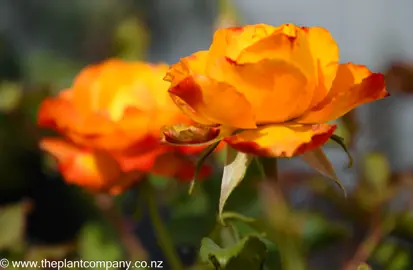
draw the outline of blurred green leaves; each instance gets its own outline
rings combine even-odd
[[[360,264],[357,268],[357,270],[372,270],[369,265],[368,265],[364,263]]]
[[[342,239],[350,234],[349,233],[345,225],[338,222],[332,222],[327,220],[321,215],[316,213],[312,213],[302,212],[297,215],[301,220],[302,227],[301,232],[301,236],[305,244],[310,250],[314,250],[320,248],[324,248],[330,244]]]
[[[32,84],[39,85],[45,84],[46,85],[52,85],[54,90],[59,91],[72,85],[72,81],[75,76],[83,66],[79,61],[50,52],[46,51],[34,51],[28,55],[23,63],[23,69],[27,78]]]
[[[21,88],[21,86],[17,83],[10,82],[4,81],[6,82],[0,82],[0,112],[5,113],[9,112],[16,108],[18,105],[21,99],[23,94]]]
[[[399,243],[393,239],[389,239],[382,242],[376,249],[373,255],[374,260],[384,266],[385,266],[385,269],[392,270],[404,270],[411,269],[410,267],[412,263],[410,252],[410,250],[401,243]]]
[[[28,202],[22,202],[20,203],[3,206],[0,207],[0,251],[10,248],[17,247],[23,244],[25,238],[26,219],[26,215],[29,209],[29,205]]]
[[[38,246],[34,246],[29,249],[25,255],[26,260],[29,260],[40,261],[46,258],[59,260],[67,257],[70,253],[71,252],[75,250],[75,246],[69,243],[70,244],[52,245]]]
[[[204,238],[201,243],[200,254],[202,261],[209,264],[214,269],[220,270],[221,269],[235,270],[242,269],[257,270],[262,269],[266,255],[267,250],[266,246],[259,238],[252,236],[245,238],[233,245],[225,248],[222,248],[216,244],[209,238]]]
[[[79,235],[78,244],[78,251],[81,258],[85,260],[102,260],[103,257],[106,260],[111,260],[115,261],[124,258],[123,252],[116,236],[110,228],[103,223],[99,222],[91,222],[83,227]]]
[[[129,17],[120,22],[116,29],[114,39],[116,54],[121,58],[127,60],[141,60],[145,58],[149,44],[150,35],[147,29],[143,22],[140,18],[133,16],[135,17]]]
[[[363,171],[365,180],[368,185],[373,189],[375,193],[383,193],[386,188],[391,173],[390,166],[386,157],[379,153],[368,153],[365,157],[363,161]]]
[[[210,200],[204,190],[200,186],[192,196],[188,196],[185,192],[183,196],[178,197],[172,202],[174,207],[171,210],[171,215],[168,227],[172,233],[172,237],[175,243],[186,245],[198,245],[203,236],[208,233],[209,229],[214,225],[215,218],[211,214],[211,209],[209,204]]]
[[[216,19],[215,25],[215,29],[225,28],[230,27],[234,27],[238,26],[240,22],[239,15],[233,2],[234,1],[228,0],[218,0],[218,15]]]

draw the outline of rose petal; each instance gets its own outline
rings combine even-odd
[[[317,125],[270,125],[262,127],[256,130],[247,130],[225,139],[225,140],[230,146],[239,151],[260,156],[277,157],[290,157],[295,156],[322,146],[329,138],[333,133],[336,128],[336,125],[321,124]]]
[[[288,63],[276,60],[265,60],[254,64],[247,64],[239,65],[233,62],[232,67],[221,65],[221,68],[226,68],[219,75],[215,72],[215,76],[221,76],[221,79],[236,87],[238,91],[242,92],[251,105],[254,113],[257,124],[277,123],[284,122],[302,115],[309,108],[315,87],[315,83],[307,79],[300,69]],[[218,67],[215,71],[218,72]]]
[[[322,123],[334,120],[342,116],[359,105],[381,99],[389,95],[386,89],[385,84],[384,75],[377,73],[371,73],[367,67],[350,63],[340,65],[332,87],[326,98],[318,105],[306,113],[294,122],[301,123]]]
[[[124,172],[136,171],[148,173],[151,173],[157,158],[162,155],[169,151],[173,151],[172,147],[159,145],[155,148],[149,148],[143,151],[137,147],[137,151],[130,151],[126,152],[112,153],[113,157],[117,160],[121,167]]]
[[[207,75],[219,81],[225,82],[233,86],[244,95],[251,105],[257,124],[275,123],[284,122],[299,116],[309,109],[317,90],[318,79],[317,74],[318,62],[313,59],[312,48],[307,37],[308,32],[291,24],[283,25],[277,28],[259,24],[242,28],[242,34],[238,31],[230,30],[218,32],[211,46],[207,70]],[[226,46],[227,51],[219,50],[218,46]],[[326,96],[326,90],[322,96]],[[223,38],[225,32],[226,39]]]
[[[207,73],[220,81],[223,79],[215,76],[220,75],[225,76],[227,74],[216,74],[220,72],[221,59],[225,58],[239,65],[257,63],[264,60],[275,60],[279,62],[284,62],[299,69],[309,80],[316,79],[316,61],[314,61],[308,40],[306,31],[292,24],[286,24],[276,27],[262,24],[252,25],[243,27],[241,31],[237,31],[225,29],[217,31],[210,49],[207,66]]]
[[[211,44],[207,67],[207,72],[215,78],[215,74],[217,63],[221,59],[226,58],[239,65],[251,63],[257,63],[263,60],[276,60],[285,62],[298,68],[309,78],[315,78],[316,72],[316,66],[311,53],[306,31],[292,24],[287,24],[276,27],[263,24],[244,26],[241,31],[234,31],[225,29],[217,31]]]
[[[41,105],[38,114],[38,125],[42,127],[49,128],[54,130],[69,138],[75,143],[83,146],[100,148],[107,150],[116,150],[128,148],[149,136],[159,136],[159,127],[158,128],[155,135],[155,124],[152,123],[154,118],[148,113],[143,112],[136,108],[132,107],[126,109],[123,114],[122,118],[117,122],[112,121],[105,115],[97,113],[90,113],[83,115],[74,107],[72,102],[64,96],[70,92],[64,91],[57,97],[46,99]],[[166,124],[166,123],[158,123],[159,126]]]
[[[110,156],[102,152],[83,150],[68,142],[58,139],[47,138],[41,141],[40,147],[56,158],[59,165],[59,170],[62,174],[65,180],[69,183],[85,187],[93,191],[107,191],[117,185],[118,189],[131,184],[131,181],[123,181],[129,177],[124,178],[119,164]],[[134,182],[138,179],[135,175]]]
[[[98,109],[98,96],[100,89],[100,87],[96,79],[100,74],[104,65],[99,64],[90,65],[82,69],[77,75],[74,79],[73,83],[73,87],[71,88],[73,97],[72,100],[73,104],[76,108],[77,111],[83,115],[88,114],[97,109]]]
[[[213,144],[211,143],[205,143],[200,145],[194,146],[195,145],[187,146],[182,146],[176,147],[178,151],[186,155],[196,155],[202,152],[208,145]],[[224,141],[221,141],[218,145],[214,150],[214,152],[217,152],[222,150],[225,146],[226,145]],[[224,136],[220,135],[222,136],[219,136],[219,139],[222,140]],[[218,140],[213,140],[213,142],[216,142]]]
[[[188,156],[182,155],[177,152],[169,152],[158,157],[152,169],[152,173],[170,177],[172,177],[184,181],[190,181],[194,177],[195,171],[195,163]],[[210,174],[213,168],[205,163],[201,168],[199,173],[199,177],[202,178]]]
[[[208,51],[201,51],[188,57],[182,58],[179,63],[172,65],[164,79],[172,83],[169,92],[176,105],[187,115],[196,122],[205,125],[212,125],[219,124],[242,128],[256,128],[253,115],[251,111],[251,106],[244,96],[238,92],[235,88],[227,84],[217,81],[205,76],[205,72],[206,62],[209,57]]]
[[[292,24],[285,24],[277,28],[274,32],[267,36],[260,39],[255,37],[251,39],[256,39],[256,42],[244,48],[238,56],[237,58],[228,57],[238,64],[252,63],[256,63],[265,59],[277,60],[287,62],[287,63],[296,67],[309,78],[315,78],[316,67],[309,42],[305,31],[298,27]]]
[[[326,29],[319,27],[301,27],[306,32],[306,36],[316,70],[316,77],[318,82],[317,89],[314,94],[311,106],[314,106],[323,100],[326,96],[331,88],[334,79],[335,79],[339,64],[339,49],[337,44],[331,34]]]
[[[71,92],[70,90],[64,90],[56,97],[51,97],[44,100],[40,106],[38,114],[38,125],[42,127],[53,129],[64,134],[73,132],[79,134],[91,135],[102,134],[109,132],[115,128],[115,124],[102,114],[93,114],[89,113],[82,116],[73,103]]]
[[[204,74],[208,53],[207,51],[200,51],[190,56],[181,59],[181,61],[171,66],[164,79],[165,80],[171,83],[170,88],[180,87],[179,86],[180,83],[187,81],[195,74]],[[207,118],[202,114],[194,109],[189,102],[178,95],[172,94],[170,96],[174,102],[181,110],[185,114],[189,117],[194,121],[201,124],[206,125],[215,125],[216,123],[212,120]],[[188,89],[188,95],[190,98],[192,89]],[[200,91],[192,91],[196,94]]]
[[[119,121],[124,115],[124,113],[132,108],[138,111],[144,112],[146,114],[152,114],[155,116],[165,111],[169,112],[168,116],[172,117],[181,112],[171,100],[167,90],[170,84],[162,79],[168,70],[168,66],[163,64],[153,65],[147,64],[143,62],[132,62],[125,62],[116,70],[107,70],[107,72],[102,72],[98,79],[101,86],[100,96],[102,100],[105,96],[108,100],[101,109],[107,113],[113,121]],[[156,123],[155,118],[151,121]]]
[[[146,108],[152,101],[143,98],[135,99],[129,99],[125,104],[113,104],[120,92],[121,96],[126,93],[138,92],[142,92],[142,88],[135,84],[140,82],[144,84],[145,77],[152,78],[153,76],[146,76],[143,73],[151,69],[148,65],[141,62],[137,62],[123,61],[119,59],[109,59],[99,63],[85,67],[79,73],[74,80],[72,87],[73,95],[73,103],[78,111],[84,115],[96,112],[107,112],[109,117],[119,118],[122,108],[129,105],[141,105]],[[159,79],[161,81],[162,76],[160,72]],[[165,90],[168,85],[164,85]],[[166,66],[163,71],[166,72]]]
[[[234,60],[238,58],[238,57],[244,49],[265,38],[280,30],[280,27],[275,27],[270,25],[262,24],[257,24],[255,25],[248,25],[241,27],[233,27],[221,29],[217,30],[214,35],[212,43],[209,49],[209,61],[213,60],[218,58],[227,57]]]
[[[192,120],[195,122],[203,125],[212,126],[216,125],[216,123],[206,118],[198,112],[193,109],[188,103],[179,97],[171,94],[171,98],[178,108],[187,116]]]
[[[185,79],[193,74],[204,74],[208,57],[208,51],[199,51],[187,57],[181,58],[179,62],[171,66],[163,80],[171,82],[171,87],[175,86]]]
[[[194,75],[185,79],[175,86],[169,89],[169,92],[173,98],[176,104],[182,108],[184,112],[192,111],[188,116],[193,117],[197,115],[201,116],[192,119],[202,124],[218,124],[240,128],[256,128],[255,121],[250,103],[245,99],[244,95],[240,93],[233,87],[225,83],[221,83],[203,75]],[[200,118],[208,120],[200,122]]]
[[[46,98],[40,105],[38,113],[37,122],[38,125],[45,128],[49,128],[53,129],[57,131],[64,130],[68,129],[73,126],[78,126],[81,121],[81,117],[78,112],[74,108],[70,98],[71,97],[70,90],[61,91],[57,97]]]

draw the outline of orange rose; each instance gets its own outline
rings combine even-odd
[[[171,66],[165,78],[170,84],[169,93],[178,107],[195,121],[203,126],[206,145],[214,133],[216,140],[223,139],[234,148],[242,152],[265,156],[280,157],[291,157],[322,146],[334,132],[336,125],[325,124],[340,117],[359,105],[386,97],[387,93],[383,74],[371,73],[367,67],[350,63],[339,64],[339,48],[328,31],[320,27],[300,27],[290,24],[275,27],[263,24],[259,24],[236,28],[228,28],[219,30],[215,33],[212,44],[208,51],[200,51]],[[190,139],[182,140],[172,127],[164,131],[165,140],[173,144],[192,143]]]
[[[139,179],[140,174],[149,172],[187,180],[191,179],[194,173],[194,165],[187,155],[189,148],[161,145],[159,131],[163,126],[178,123],[191,123],[190,119],[183,114],[174,104],[167,93],[168,83],[162,80],[168,68],[167,64],[152,65],[139,62],[126,62],[119,60],[112,59],[101,63],[87,67],[81,71],[75,79],[72,87],[61,92],[57,97],[46,99],[41,105],[37,121],[40,126],[53,129],[66,137],[61,139],[51,138],[44,138],[39,146],[57,158],[60,170],[66,181],[80,185],[96,191],[107,191],[113,194],[121,192]],[[210,168],[203,168],[202,173],[206,174]]]

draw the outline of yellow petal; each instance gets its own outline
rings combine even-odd
[[[318,84],[317,89],[314,94],[311,106],[314,106],[323,100],[328,93],[336,76],[337,71],[339,64],[339,49],[337,44],[331,34],[326,29],[319,27],[301,27],[306,32],[306,36],[316,70],[316,76]]]
[[[196,122],[205,125],[209,125],[222,124],[242,128],[255,128],[255,122],[251,110],[251,106],[242,94],[228,84],[219,82],[205,76],[205,69],[208,52],[204,51],[200,51],[188,57],[182,58],[179,63],[172,65],[164,79],[170,82],[171,86],[169,92],[176,105],[188,116]]]
[[[243,93],[252,106],[258,124],[283,122],[298,117],[310,108],[311,103],[317,89],[318,80],[316,71],[317,63],[314,59],[307,35],[307,31],[291,24],[287,24],[276,28],[271,26],[259,24],[237,28],[224,29],[217,31],[210,49],[207,67],[207,75],[219,81],[227,83],[235,87],[238,91]]]
[[[168,71],[163,80],[170,82],[172,87],[176,86],[182,81],[188,77],[192,76],[194,74],[204,74],[206,66],[208,54],[208,51],[199,51],[187,57],[181,58],[179,62],[171,66]]]
[[[286,24],[276,27],[263,24],[259,24],[236,28],[230,28],[217,31],[211,44],[207,67],[208,72],[214,73],[215,67],[220,58],[227,58],[238,64],[255,63],[267,59],[283,61],[300,69],[309,78],[316,78],[316,64],[313,58],[308,40],[306,31],[292,24]]]
[[[250,103],[245,99],[244,95],[240,93],[233,87],[225,83],[221,83],[203,75],[194,75],[187,78],[174,87],[169,89],[169,92],[178,106],[186,113],[191,112],[187,115],[194,118],[192,119],[202,124],[218,124],[240,128],[256,128],[255,121]]]
[[[170,82],[170,88],[179,87],[179,84],[190,78],[195,74],[203,74],[206,64],[208,53],[207,51],[200,51],[189,56],[181,59],[181,61],[171,66],[163,80]],[[171,93],[170,96],[174,102],[179,108],[180,110],[194,121],[200,124],[207,125],[215,125],[215,122],[206,118],[200,113],[193,108],[183,99],[177,95]]]
[[[234,86],[237,90],[243,94],[251,105],[257,124],[276,123],[284,122],[302,115],[309,107],[312,99],[315,86],[314,82],[308,80],[306,76],[302,73],[300,69],[286,62],[275,60],[264,60],[258,63],[238,65],[224,60],[214,72],[213,76]]]
[[[301,154],[307,151],[310,151],[325,144],[336,128],[335,125],[322,124],[320,125],[268,125],[255,130],[247,130],[225,139],[225,140],[230,146],[239,151],[260,156],[277,157],[290,157]]]
[[[40,148],[46,151],[56,158],[59,165],[59,169],[66,181],[95,191],[106,190],[115,185],[121,185],[122,183],[117,182],[122,174],[119,164],[112,158],[108,155],[102,152],[90,151],[81,149],[70,143],[60,139],[46,138],[41,141]]]
[[[290,24],[286,24],[279,27],[272,33],[266,37],[264,37],[247,47],[235,58],[227,56],[238,64],[252,63],[256,63],[265,59],[272,59],[286,62],[298,68],[309,78],[315,78],[316,66],[310,49],[310,45],[307,39],[306,32],[297,26]]]
[[[241,27],[231,27],[217,30],[214,35],[212,44],[209,49],[209,59],[221,57],[227,57],[231,59],[237,59],[241,52],[246,48],[250,46],[260,40],[267,37],[280,29],[280,28],[274,27],[270,25],[262,24],[258,24],[256,25],[249,25]]]
[[[301,123],[322,123],[334,120],[340,117],[360,105],[366,103],[381,99],[389,95],[386,89],[385,84],[384,75],[379,73],[371,73],[367,67],[361,65],[357,65],[350,63],[345,64],[340,64],[337,74],[330,91],[326,98],[318,105],[306,113],[294,122]]]

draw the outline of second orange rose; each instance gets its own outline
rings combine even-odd
[[[106,191],[116,195],[138,180],[144,173],[154,173],[190,181],[194,173],[194,164],[187,154],[191,149],[159,144],[161,126],[179,123],[191,123],[190,119],[180,112],[167,94],[168,83],[161,80],[169,67],[165,64],[154,65],[141,62],[127,62],[115,59],[111,59],[106,61],[84,68],[75,79],[71,88],[64,90],[57,96],[45,100],[41,105],[38,117],[39,126],[57,131],[60,136],[43,139],[40,144],[42,148],[57,158],[60,170],[66,181],[80,185],[94,191]],[[203,167],[201,174],[207,174],[211,168]]]

